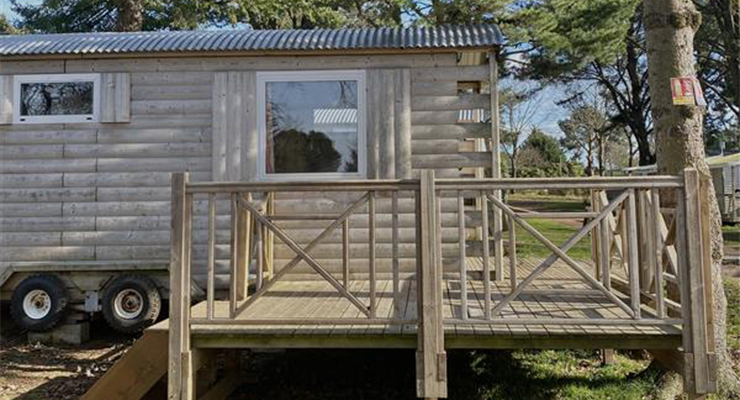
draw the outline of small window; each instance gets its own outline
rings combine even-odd
[[[61,74],[57,75],[22,75],[14,77],[14,123],[60,123],[93,122],[98,121],[99,87],[100,79],[98,74]]]
[[[309,179],[360,178],[365,176],[365,76],[363,71],[314,71],[310,72],[280,72],[258,73],[257,78],[260,148],[258,172],[262,179]]]

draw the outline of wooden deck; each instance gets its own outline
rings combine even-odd
[[[583,289],[589,289],[585,281],[563,263],[558,263],[533,283],[532,290],[520,296],[505,308],[497,322],[492,324],[483,322],[483,283],[476,272],[481,260],[472,258],[467,262],[472,273],[468,280],[469,323],[461,323],[460,284],[459,279],[444,279],[444,291],[445,345],[449,348],[675,348],[680,347],[681,331],[677,326],[641,326],[638,321],[633,324],[611,324],[610,320],[629,319],[628,315],[602,294],[595,292],[583,294]],[[391,281],[383,280],[377,282],[377,319],[387,319],[389,323],[348,325],[338,323],[341,319],[362,318],[362,313],[326,281],[280,281],[267,293],[237,317],[237,321],[256,321],[219,325],[193,325],[192,330],[195,347],[396,347],[416,347],[417,325],[400,323],[417,319],[416,279],[401,280],[400,300],[396,308]],[[350,282],[350,291],[361,300],[368,301],[369,281]],[[508,280],[491,282],[494,303],[510,292]],[[286,319],[296,320],[309,319],[326,321],[320,324],[269,325],[265,320]],[[526,276],[540,260],[523,258],[519,263],[518,276]],[[557,319],[590,319],[590,324],[551,324],[546,320]],[[215,317],[227,317],[229,302],[219,300],[215,305]],[[204,301],[192,308],[193,319],[205,317],[206,307]],[[525,320],[542,320],[542,324],[521,323]]]
[[[708,228],[698,171],[687,169],[682,177],[558,179],[436,179],[433,171],[423,171],[420,179],[320,182],[316,183],[274,182],[190,183],[186,174],[173,174],[172,243],[170,274],[169,397],[184,400],[193,398],[194,348],[416,348],[417,397],[429,399],[447,398],[446,349],[529,348],[609,348],[660,350],[670,367],[683,374],[687,393],[706,394],[715,390],[711,303]],[[544,188],[590,190],[593,208],[585,212],[533,213],[514,210],[501,199],[501,190],[518,191]],[[350,202],[319,216],[276,211],[277,193],[325,193],[325,197],[353,193]],[[503,220],[523,230],[553,254],[545,260],[528,259],[515,251],[516,231],[508,230],[508,253],[522,258],[514,263],[505,259]],[[549,238],[526,220],[544,218],[584,219],[583,226],[562,244]],[[208,194],[208,228],[206,253],[194,245],[192,217],[195,197]],[[230,195],[231,239],[228,254],[217,248],[217,196]],[[190,308],[194,254],[207,256],[206,301]],[[330,220],[329,226],[302,236],[278,221]],[[217,258],[229,255],[229,289],[221,293],[215,293]],[[589,237],[594,261],[574,259],[569,249]],[[678,205],[664,216],[660,201],[663,189],[677,192]],[[296,256],[285,264],[273,256],[278,240]],[[316,276],[314,281],[289,281],[290,275],[309,271]],[[482,259],[468,259],[479,252],[470,240],[479,241]],[[478,208],[466,209],[466,200],[475,196]],[[315,248],[329,243],[329,253]],[[413,205],[399,201],[413,197]],[[454,260],[467,260],[464,266]]]

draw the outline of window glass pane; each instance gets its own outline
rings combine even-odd
[[[20,103],[20,116],[66,115],[86,115],[93,114],[93,96],[94,82],[69,82],[49,83],[45,82],[43,83],[21,83]]]
[[[337,173],[357,173],[358,167],[357,81],[312,81],[308,82],[266,82],[266,173]]]

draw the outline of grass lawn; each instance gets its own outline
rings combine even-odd
[[[478,391],[476,396],[465,396],[461,398],[474,398],[483,400],[508,399],[547,400],[559,399],[578,400],[604,399],[619,400],[636,400],[645,398],[655,384],[653,377],[649,375],[636,375],[647,367],[649,361],[637,361],[615,353],[615,363],[608,366],[602,366],[598,351],[560,351],[546,350],[541,351],[489,352],[473,353],[471,367],[476,376]]]
[[[566,223],[562,221],[541,219],[528,219],[527,221],[547,238],[557,245],[560,246],[574,235],[580,228],[577,222]],[[518,225],[516,229],[517,252],[518,256],[547,257],[552,254],[551,250],[546,247],[538,240]],[[588,234],[568,251],[568,255],[577,260],[587,260],[591,259],[591,243],[590,234]]]
[[[723,234],[723,238],[725,246],[732,246],[736,247],[740,246],[740,226],[738,225],[730,226],[732,225],[723,225],[722,230]]]
[[[587,204],[583,196],[567,196],[545,195],[521,193],[514,193],[507,196],[507,202],[512,205],[518,207],[526,208],[532,211],[545,212],[572,212],[585,211]]]
[[[527,209],[536,212],[578,212],[585,211],[587,206],[582,196],[564,196],[521,193],[508,195],[507,202],[513,206]],[[526,219],[530,224],[555,244],[560,246],[574,235],[580,228],[583,220],[560,220],[538,219]],[[533,236],[517,225],[516,227],[517,251],[518,256],[545,257],[551,256],[552,252]],[[590,234],[588,234],[567,253],[576,260],[589,260],[591,256]]]

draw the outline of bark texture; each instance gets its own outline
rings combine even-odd
[[[652,112],[656,137],[656,152],[659,172],[663,174],[678,174],[686,167],[693,167],[698,170],[704,183],[709,187],[711,227],[712,282],[714,317],[715,342],[718,361],[718,384],[720,392],[729,398],[737,398],[740,394],[740,383],[732,368],[731,360],[727,351],[726,332],[726,301],[721,274],[723,251],[720,214],[705,155],[702,131],[703,109],[695,106],[673,106],[672,101],[670,77],[695,76],[694,42],[694,35],[701,22],[701,15],[690,0],[644,0],[644,20],[646,24],[649,80],[652,102]]]

